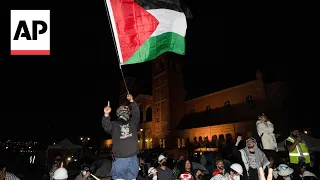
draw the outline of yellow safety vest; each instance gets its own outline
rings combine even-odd
[[[306,163],[310,163],[310,156],[308,150],[308,149],[305,143],[301,143],[300,141],[300,143],[296,145],[295,149],[293,151],[289,152],[290,163],[294,164],[298,164],[299,162],[299,157],[301,157],[301,154],[298,149],[298,147],[299,145],[302,152],[302,156],[305,158],[306,162]],[[294,143],[294,139],[292,137],[288,137],[286,140],[290,142]]]

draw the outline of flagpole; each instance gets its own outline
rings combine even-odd
[[[108,8],[107,3],[108,0],[104,0],[104,2],[108,18],[109,22],[109,25],[113,39],[114,47],[116,48],[117,58],[118,56],[119,67],[121,72],[122,78],[124,82],[125,87],[127,92],[128,95],[129,93],[129,92],[125,79],[121,64],[120,57],[118,50],[119,50],[116,43],[116,38],[114,34],[113,28],[112,27],[112,23],[110,15]]]

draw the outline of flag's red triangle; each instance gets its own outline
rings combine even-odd
[[[158,26],[159,22],[154,16],[147,12],[144,8],[139,5],[133,0],[110,0],[117,30],[121,50],[124,64],[140,47],[150,36],[155,30]]]

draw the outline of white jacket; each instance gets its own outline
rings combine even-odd
[[[261,138],[261,142],[262,142],[263,149],[268,150],[274,150],[278,151],[277,144],[274,132],[274,125],[269,121],[258,120],[256,123],[257,130],[258,134]]]

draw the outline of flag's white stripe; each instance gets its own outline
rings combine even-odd
[[[184,13],[175,11],[174,10],[164,9],[155,9],[151,10],[146,10],[155,17],[159,22],[159,24],[155,31],[151,36],[157,36],[167,32],[173,32],[185,37],[186,33],[187,25],[186,17]]]
[[[113,31],[113,33],[116,43],[118,53],[120,64],[123,64],[123,59],[121,50],[120,45],[120,43],[117,30],[115,20],[113,13],[111,4],[110,0],[104,0],[106,1],[109,15],[109,19],[110,18]]]

